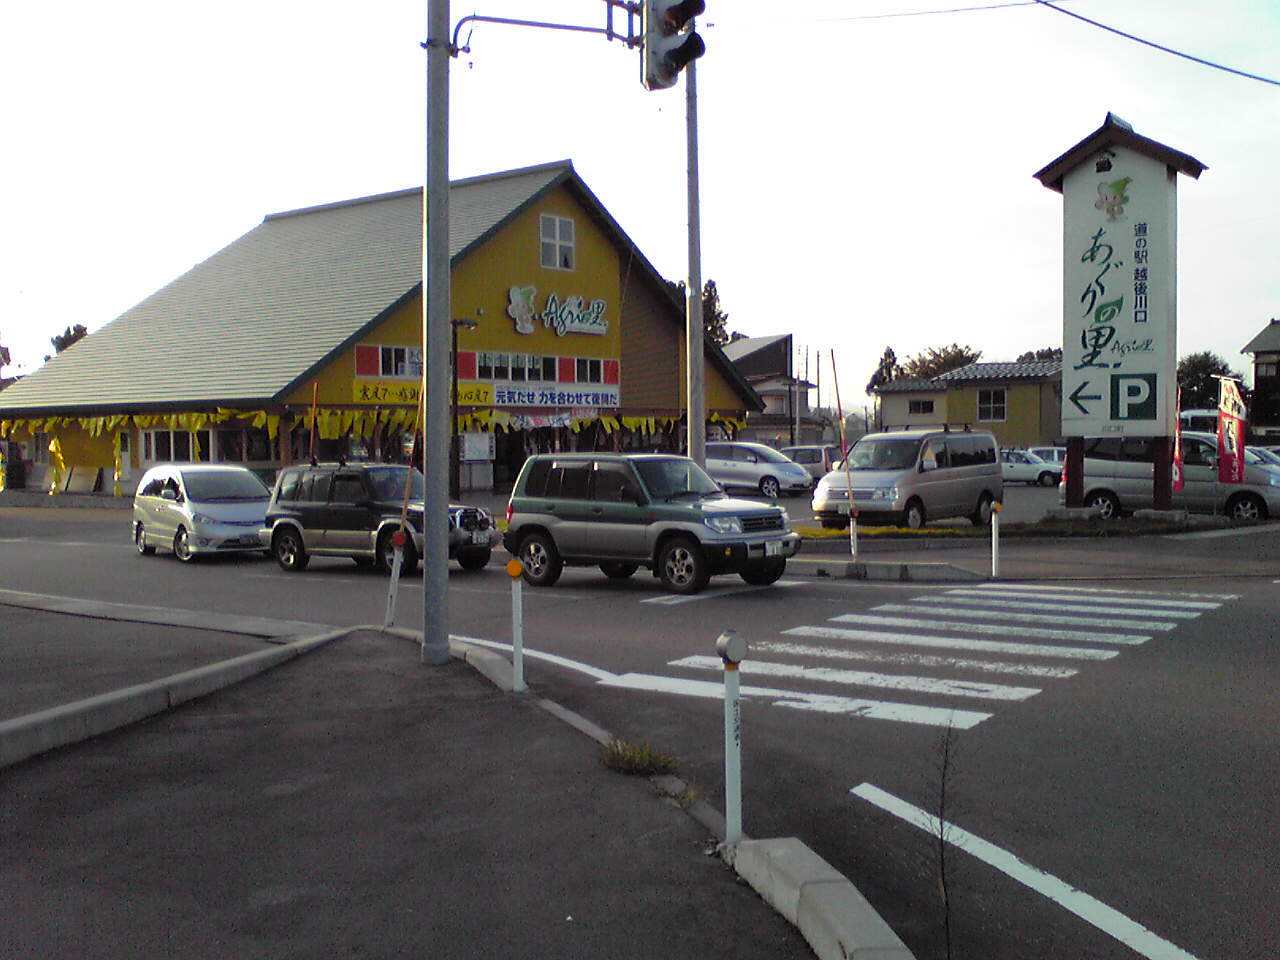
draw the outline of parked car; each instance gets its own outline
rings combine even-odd
[[[832,470],[841,459],[841,448],[837,445],[803,445],[782,447],[779,452],[801,466],[817,480]]]
[[[150,467],[139,480],[133,503],[132,536],[138,552],[144,555],[153,555],[158,547],[170,550],[181,562],[190,562],[198,557],[212,554],[262,552],[258,531],[264,520],[270,492],[253,472],[241,466],[222,464],[168,463]]]
[[[890,522],[916,530],[931,520],[966,515],[977,526],[989,525],[993,503],[1002,500],[1003,485],[994,436],[987,431],[906,430],[864,435],[849,451],[849,474],[853,487],[853,508],[870,522]],[[843,466],[820,479],[812,498],[812,510],[824,528],[841,528],[848,525],[849,486]]]
[[[1246,463],[1259,463],[1275,467],[1280,467],[1280,454],[1273,449],[1259,446],[1246,446]]]
[[[1005,483],[1018,482],[1049,487],[1057,485],[1061,479],[1062,468],[1060,464],[1050,463],[1031,451],[1011,450],[1002,450],[1000,453],[1002,478]]]
[[[714,442],[706,444],[706,472],[725,490],[737,489],[757,491],[763,496],[775,498],[781,493],[799,494],[811,491],[815,481],[807,470],[778,451],[764,444],[736,441],[732,442]]]
[[[1263,464],[1246,462],[1244,483],[1220,483],[1217,472],[1217,438],[1211,433],[1184,431],[1182,437],[1184,488],[1172,493],[1172,506],[1198,513],[1223,513],[1239,520],[1264,520],[1273,514],[1280,514],[1280,471]],[[1104,519],[1114,518],[1136,509],[1151,508],[1153,504],[1153,459],[1152,442],[1149,438],[1127,437],[1085,438],[1084,445],[1084,505],[1099,508]],[[1060,502],[1065,503],[1065,485],[1060,485]]]
[[[286,467],[279,473],[259,536],[261,546],[267,547],[283,569],[293,572],[304,570],[312,556],[350,557],[360,566],[375,565],[389,573],[394,559],[393,535],[399,530],[407,483],[409,485],[406,539],[403,550],[401,573],[412,574],[423,551],[424,479],[421,471],[397,464],[340,462]],[[480,570],[488,564],[493,546],[502,538],[489,514],[479,507],[450,504],[448,555],[466,570]]]
[[[1028,448],[1029,451],[1047,462],[1061,466],[1066,460],[1066,446],[1035,446]]]
[[[652,570],[667,590],[682,594],[698,593],[714,574],[737,572],[747,584],[773,584],[785,571],[786,560],[798,552],[801,538],[789,529],[786,512],[780,507],[727,497],[715,482],[691,459],[677,455],[580,453],[535,455],[527,460],[518,477],[508,507],[504,546],[524,563],[523,578],[535,587],[555,584],[566,565],[597,565],[609,578],[626,579],[642,566]]]

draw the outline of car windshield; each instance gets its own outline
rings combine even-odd
[[[376,499],[380,501],[400,501],[404,499],[406,479],[410,474],[410,469],[406,466],[390,466],[368,470],[368,475]],[[423,500],[425,496],[425,483],[423,475],[417,468],[413,468],[409,500]]]
[[[760,461],[772,463],[786,463],[790,462],[790,458],[783,454],[771,448],[765,447],[752,447],[751,449],[756,453]]]
[[[183,471],[182,477],[188,498],[193,501],[200,502],[250,500],[267,500],[271,494],[260,479],[250,471]]]
[[[669,499],[683,495],[703,497],[720,494],[720,488],[694,461],[680,456],[666,459],[652,459],[636,461],[636,466],[650,494],[656,499]]]
[[[849,468],[853,470],[899,470],[911,468],[916,462],[921,443],[920,439],[907,439],[891,439],[861,440],[851,449],[849,456]]]

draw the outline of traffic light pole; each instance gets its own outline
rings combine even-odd
[[[706,418],[704,380],[704,326],[700,250],[700,213],[696,68],[696,60],[686,67],[686,110],[688,201],[688,287],[686,293],[687,385],[687,456],[705,468],[705,432]]]

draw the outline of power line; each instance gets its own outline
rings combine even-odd
[[[824,18],[816,22],[841,22],[936,15],[990,10],[1022,6],[1033,6],[1040,0],[1013,0],[1010,2],[957,8],[928,10],[843,17]]]
[[[1106,25],[1055,5],[1047,0],[1033,0],[1038,4],[1117,35],[1167,53],[1216,69],[1276,86],[1280,86],[1280,81],[1252,74],[1194,56],[1147,40]]]

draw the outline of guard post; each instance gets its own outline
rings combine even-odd
[[[739,664],[746,658],[748,643],[730,628],[717,637],[716,650],[724,663],[725,802],[725,844],[736,844],[742,841],[741,782],[741,721]]]
[[[513,558],[506,564],[506,570],[512,581],[512,598],[511,602],[512,620],[513,691],[519,693],[528,690],[524,680],[523,661],[523,628],[522,601],[523,563],[518,559]]]

